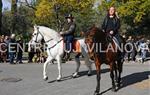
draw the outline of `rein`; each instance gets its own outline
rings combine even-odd
[[[53,48],[63,40],[62,38],[61,40],[60,40],[55,44],[49,48],[48,47],[49,50]]]
[[[38,35],[39,33],[42,37],[43,38],[44,38],[43,34],[39,31],[39,28],[37,33],[35,42],[38,43],[37,40]],[[60,40],[55,44],[49,48],[48,47],[49,50],[53,48],[63,40],[62,38],[61,40]],[[51,41],[55,39],[52,39],[54,38],[50,39],[44,42],[47,43]]]
[[[40,29],[38,29],[35,42],[38,43],[37,40],[37,38],[39,33],[42,37],[43,38],[44,38],[43,34],[38,30]],[[50,39],[44,42],[47,43],[53,40],[53,39],[54,38]]]

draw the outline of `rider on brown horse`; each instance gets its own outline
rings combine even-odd
[[[103,32],[105,32],[108,36],[109,38],[113,38],[119,47],[120,46],[121,46],[122,41],[123,42],[119,34],[120,24],[120,20],[114,7],[110,7],[108,11],[108,13],[104,20],[103,25],[102,23],[102,28]],[[121,58],[123,58],[123,54],[121,52]]]

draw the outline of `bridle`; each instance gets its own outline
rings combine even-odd
[[[37,43],[38,43],[37,38],[39,34],[43,37],[41,38],[44,38],[43,34],[39,31],[39,28],[37,28],[36,38],[34,42]],[[53,48],[59,43],[63,40],[63,39],[64,38],[60,39],[57,43],[52,46],[48,48],[49,50]],[[51,41],[55,39],[52,38],[44,42],[47,43]]]
[[[37,43],[38,43],[37,39],[39,34],[43,37],[41,38],[44,38],[43,34],[39,31],[39,28],[37,28],[36,38],[34,42]],[[47,43],[53,40],[53,38],[50,39],[44,42]]]

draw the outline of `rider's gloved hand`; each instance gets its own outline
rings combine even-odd
[[[102,31],[103,32],[105,32],[104,28]]]
[[[110,34],[113,35],[114,33],[114,31],[110,31]]]
[[[63,35],[64,35],[64,32],[61,32],[58,34]]]

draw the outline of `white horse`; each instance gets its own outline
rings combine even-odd
[[[60,36],[61,35],[54,30],[43,26],[34,26],[34,31],[32,35],[32,40],[31,38],[30,44],[35,45],[36,43],[40,43],[42,39],[44,39],[46,44],[47,44],[47,54],[48,56],[45,63],[44,62],[43,71],[43,78],[44,80],[48,80],[48,75],[47,77],[46,69],[49,63],[54,59],[57,61],[58,65],[58,75],[57,80],[61,80],[62,76],[61,67],[61,59],[63,55],[64,51],[64,47],[63,38]],[[91,63],[89,59],[89,57],[87,53],[87,48],[84,42],[84,39],[80,39],[82,40],[78,40],[80,44],[81,48],[81,54],[84,56],[85,60],[85,64],[87,65],[88,69],[88,75],[92,74],[91,73]],[[78,53],[75,58],[76,64],[77,62],[77,67],[75,73],[73,73],[73,77],[76,77],[78,75],[80,64],[79,53]]]

